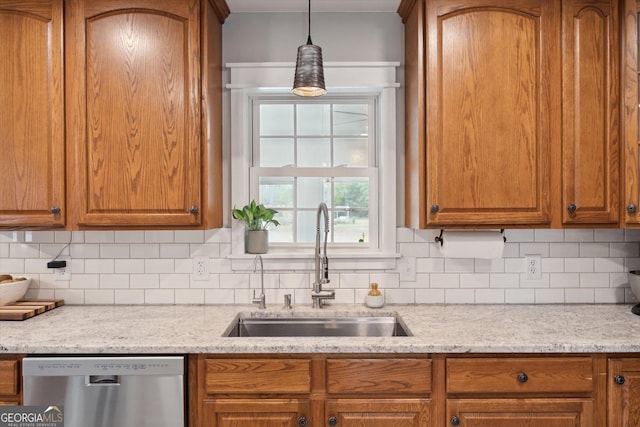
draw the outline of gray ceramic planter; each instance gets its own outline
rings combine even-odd
[[[268,252],[269,245],[268,244],[268,230],[247,230],[245,237],[245,244],[246,252],[252,254],[264,254]]]

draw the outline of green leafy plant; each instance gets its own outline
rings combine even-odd
[[[278,211],[266,207],[262,204],[257,204],[255,200],[251,200],[250,204],[246,205],[241,209],[232,208],[232,214],[233,218],[244,222],[248,229],[249,230],[265,230],[268,225],[272,223],[275,227],[279,226],[279,222],[273,218]]]

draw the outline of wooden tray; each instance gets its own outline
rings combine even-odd
[[[17,320],[19,321],[27,319],[58,307],[64,304],[64,299],[51,300],[41,299],[37,299],[33,300],[18,301],[10,305],[0,306],[0,320]]]

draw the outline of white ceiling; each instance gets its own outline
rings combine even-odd
[[[311,12],[396,12],[401,0],[311,0]],[[227,3],[232,13],[243,12],[306,12],[308,8],[309,4],[307,0],[226,0]]]

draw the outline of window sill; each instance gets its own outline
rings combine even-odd
[[[329,269],[333,271],[350,270],[394,270],[397,266],[397,261],[401,255],[397,253],[365,252],[348,252],[336,250],[328,250]],[[271,248],[269,253],[261,254],[265,271],[278,271],[283,270],[292,271],[310,271],[315,268],[314,249],[310,248],[302,252],[293,252],[285,250],[280,250]],[[253,271],[256,254],[238,254],[227,256],[231,261],[231,267],[233,271]]]

